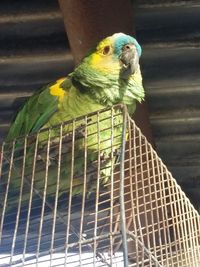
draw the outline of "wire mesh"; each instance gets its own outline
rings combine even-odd
[[[1,151],[0,166],[0,263],[0,267],[13,266],[129,266],[200,267],[200,217],[161,160],[143,135],[128,114],[125,107],[117,106],[109,109],[101,110],[48,129],[43,129],[35,135],[26,136],[2,145]]]

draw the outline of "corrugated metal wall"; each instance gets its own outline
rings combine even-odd
[[[158,1],[138,0],[135,6],[137,38],[143,47],[142,67],[153,133],[158,151],[162,158],[194,203],[200,206],[200,121],[200,45],[200,1],[184,1],[162,0]],[[35,0],[28,3],[24,0],[5,0],[0,3],[0,112],[0,141],[2,141],[8,129],[11,119],[23,101],[39,87],[66,74],[73,69],[73,60],[69,49],[61,15],[57,1],[53,0]]]
[[[140,4],[136,14],[137,35],[139,40],[143,45],[143,73],[145,86],[147,91],[151,122],[158,152],[181,185],[183,189],[196,205],[200,208],[200,1],[138,1]]]

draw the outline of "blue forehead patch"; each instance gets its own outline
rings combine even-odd
[[[131,36],[125,34],[119,33],[121,34],[116,34],[117,36],[115,40],[115,53],[118,55],[120,55],[121,51],[121,49],[125,44],[132,43],[135,45],[139,56],[140,57],[142,53],[142,49],[140,45],[139,44],[136,39]]]

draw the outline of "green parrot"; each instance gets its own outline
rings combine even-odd
[[[37,172],[34,175],[34,187],[42,192],[45,185],[45,169],[48,168],[48,177],[47,194],[50,196],[55,194],[55,187],[58,174],[58,161],[59,154],[58,150],[60,137],[60,127],[56,127],[56,125],[62,124],[62,156],[60,156],[61,165],[59,171],[59,177],[60,181],[59,190],[59,197],[64,192],[69,191],[71,177],[73,176],[73,196],[82,194],[83,188],[84,171],[86,171],[87,177],[87,193],[92,192],[96,188],[97,164],[98,159],[100,156],[101,164],[100,169],[101,185],[105,184],[109,178],[113,161],[116,161],[116,156],[111,155],[112,145],[115,151],[119,149],[121,144],[122,124],[123,116],[120,107],[116,106],[112,109],[101,112],[102,109],[106,109],[118,104],[126,105],[130,115],[134,113],[136,106],[136,101],[141,102],[144,98],[144,91],[140,69],[139,61],[142,51],[140,46],[136,39],[128,35],[121,33],[116,33],[99,42],[98,45],[85,56],[80,64],[68,76],[48,85],[40,90],[30,97],[18,113],[11,125],[6,139],[4,153],[5,157],[10,158],[12,140],[16,140],[14,145],[16,151],[24,151],[23,145],[24,139],[20,136],[27,136],[27,142],[25,166],[25,170],[23,176],[30,181],[34,162],[33,158],[36,140],[36,133],[38,133],[38,153],[36,165]],[[14,174],[16,170],[12,170],[11,181],[9,189],[13,196],[17,188],[19,191],[22,175],[22,170],[17,180]],[[73,128],[76,127],[75,142],[74,146],[72,150]],[[100,110],[99,114],[95,113],[88,118],[85,117],[86,115]],[[75,159],[73,164],[73,175],[72,173],[72,152]],[[85,153],[87,153],[87,162],[85,162]],[[48,148],[47,143],[48,138],[50,140]],[[17,168],[21,165],[16,162]],[[45,129],[50,127],[51,131]],[[109,129],[113,127],[113,132]],[[15,155],[20,154],[15,151]]]

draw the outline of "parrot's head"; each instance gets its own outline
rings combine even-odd
[[[74,82],[79,84],[84,89],[92,93],[97,98],[102,101],[112,104],[123,102],[130,102],[133,98],[140,101],[144,98],[144,90],[142,84],[142,79],[140,71],[139,60],[142,53],[141,47],[134,37],[121,33],[116,33],[104,39],[83,59],[81,63],[75,70],[72,76]],[[127,99],[129,94],[129,100]]]
[[[134,37],[121,33],[117,33],[102,40],[97,46],[96,49],[89,57],[91,66],[93,66],[98,70],[106,74],[112,72],[118,73],[119,78],[127,79],[133,74],[134,74],[138,67],[139,62],[139,58],[141,55],[142,51],[141,47]]]

